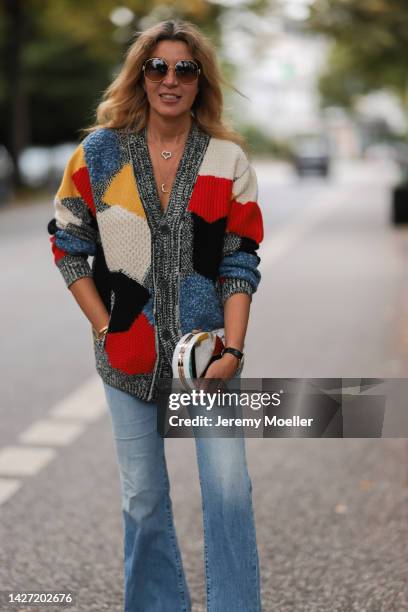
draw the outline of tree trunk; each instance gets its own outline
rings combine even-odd
[[[9,140],[8,144],[14,167],[14,186],[21,186],[21,178],[17,161],[20,153],[27,143],[27,104],[26,93],[24,89],[23,67],[22,66],[21,54],[23,39],[23,23],[24,19],[23,10],[23,4],[22,0],[5,0],[5,7],[7,23],[8,40],[7,43],[7,65],[6,65],[8,89],[8,103],[10,119],[9,128]]]

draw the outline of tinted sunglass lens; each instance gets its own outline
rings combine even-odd
[[[167,65],[163,60],[159,59],[151,59],[146,62],[145,67],[145,74],[149,79],[154,80],[160,80],[166,75],[167,71]]]
[[[145,66],[145,75],[149,80],[159,82],[165,77],[168,71],[167,63],[162,58],[153,58],[146,61]],[[196,80],[198,73],[198,67],[194,62],[187,60],[181,60],[175,64],[176,77],[183,83],[191,83]]]
[[[197,67],[195,63],[185,60],[187,61],[181,61],[177,62],[176,67],[176,71],[177,77],[179,77],[182,82],[190,82],[194,81],[197,77]]]

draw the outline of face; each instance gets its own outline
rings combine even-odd
[[[146,78],[143,79],[143,86],[146,92],[150,108],[150,113],[156,113],[163,117],[171,117],[176,118],[189,113],[198,91],[198,82],[199,78],[192,83],[186,84],[182,83],[177,77],[174,70],[169,69],[164,79],[160,82],[154,82]],[[182,60],[194,60],[186,43],[182,41],[175,41],[165,40],[159,42],[153,50],[149,57],[159,57],[164,59],[173,69],[177,61]],[[179,98],[174,102],[166,102],[161,95],[167,93],[176,94]]]

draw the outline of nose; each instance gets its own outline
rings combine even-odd
[[[168,85],[176,84],[178,83],[176,73],[174,67],[169,67],[166,75],[164,79],[163,80],[164,83]]]

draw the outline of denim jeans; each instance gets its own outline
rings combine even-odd
[[[103,382],[112,425],[121,483],[124,536],[124,612],[191,612],[191,601],[174,524],[169,482],[164,449],[164,440],[157,430],[157,404],[146,402]],[[252,503],[252,483],[247,469],[244,437],[225,438],[195,437],[195,442],[200,481],[204,531],[204,555],[208,612],[261,612],[259,563]]]

